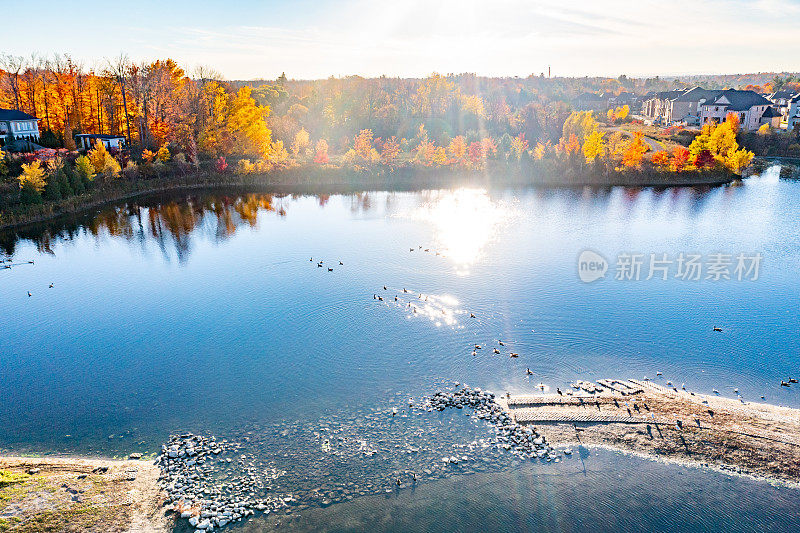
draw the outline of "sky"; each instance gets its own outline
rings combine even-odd
[[[800,0],[439,0],[291,0],[230,0],[223,2],[204,0],[139,0],[135,2],[78,2],[39,0],[32,15],[29,6],[16,0],[0,0],[0,26],[4,32],[0,52],[17,55],[69,53],[89,67],[124,53],[136,61],[170,57],[190,71],[197,66],[211,67],[228,79],[274,79],[284,71],[289,78],[307,79],[346,75],[420,77],[435,73],[471,72],[491,76],[528,76],[552,69],[553,76],[635,76],[800,71]]]

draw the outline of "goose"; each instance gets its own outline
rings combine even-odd
[[[722,332],[722,328],[718,327],[713,327],[713,331],[718,332]]]
[[[50,283],[48,288],[54,288],[54,284],[52,283]]]
[[[790,385],[789,383],[785,381],[781,381],[780,385],[782,386],[789,387]],[[30,297],[30,292],[29,295]]]
[[[662,376],[662,372],[658,371],[657,371],[656,375],[658,376]]]
[[[342,266],[343,266],[343,262],[341,261],[339,261],[339,265]]]
[[[333,268],[328,267],[330,268],[326,269],[329,271],[327,272],[333,272]]]
[[[471,352],[472,356],[476,356],[477,354],[476,350],[474,350]]]
[[[556,389],[558,394],[560,395],[558,396],[562,396],[563,394],[563,393],[560,388],[558,388]]]
[[[794,378],[790,378],[787,380],[791,383],[798,383],[798,380]]]
[[[476,315],[474,313],[470,313],[470,318],[476,318]]]
[[[475,349],[480,349],[482,348],[481,345],[477,344],[474,345]]]
[[[409,251],[412,252],[414,251],[414,248],[410,248]]]
[[[500,346],[505,346],[505,343],[503,341],[499,340],[498,342]]]
[[[533,372],[528,368],[526,368],[526,375],[531,376],[529,375],[533,375]]]
[[[27,292],[28,297],[31,297],[32,295],[30,291]]]
[[[382,296],[381,298],[379,295],[378,299],[379,301],[383,301],[384,300]]]
[[[386,290],[387,290],[387,288],[384,284],[383,289]]]
[[[494,348],[493,351],[494,354],[498,354],[501,352],[496,348]]]
[[[373,299],[376,300],[377,298],[376,294],[373,294]]]
[[[512,358],[516,358],[520,355],[517,353],[512,353],[514,352],[510,353],[510,357]]]
[[[403,288],[403,292],[405,293],[409,293],[408,292],[406,288]]]
[[[398,301],[398,297],[396,295],[394,298],[395,303],[396,302]]]
[[[719,394],[719,391],[716,389],[712,389],[712,393],[717,394]]]

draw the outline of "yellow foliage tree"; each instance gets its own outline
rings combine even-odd
[[[594,161],[597,157],[601,157],[603,154],[605,149],[605,145],[602,133],[594,129],[585,139],[583,147],[583,152],[587,163]]]
[[[291,150],[295,158],[305,155],[310,146],[310,137],[308,132],[302,127],[301,130],[297,132],[294,138],[293,142],[291,146]]]
[[[167,163],[170,159],[171,155],[168,148],[166,144],[163,144],[156,153],[155,156],[158,161],[162,163]]]
[[[45,176],[45,172],[39,160],[35,160],[29,164],[22,164],[22,174],[18,177],[19,185],[21,189],[27,185],[28,186],[40,192],[44,189],[46,183]]]
[[[467,154],[467,144],[465,138],[459,135],[452,139],[448,146],[447,151],[451,158],[458,164],[466,164],[467,160],[466,158]]]
[[[728,155],[724,162],[726,167],[730,169],[734,174],[741,175],[742,171],[750,164],[754,156],[754,153],[743,149],[732,152]]]
[[[86,155],[97,173],[102,175],[108,179],[118,177],[121,170],[119,163],[116,160],[107,150],[102,142],[98,140],[94,148]]]

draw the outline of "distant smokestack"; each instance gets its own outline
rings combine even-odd
[[[552,77],[551,76],[551,68],[552,67],[548,66],[548,78]]]

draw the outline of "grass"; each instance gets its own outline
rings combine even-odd
[[[24,473],[14,473],[10,471],[4,470],[0,470],[0,488],[16,483],[20,483],[29,479],[31,475]]]

